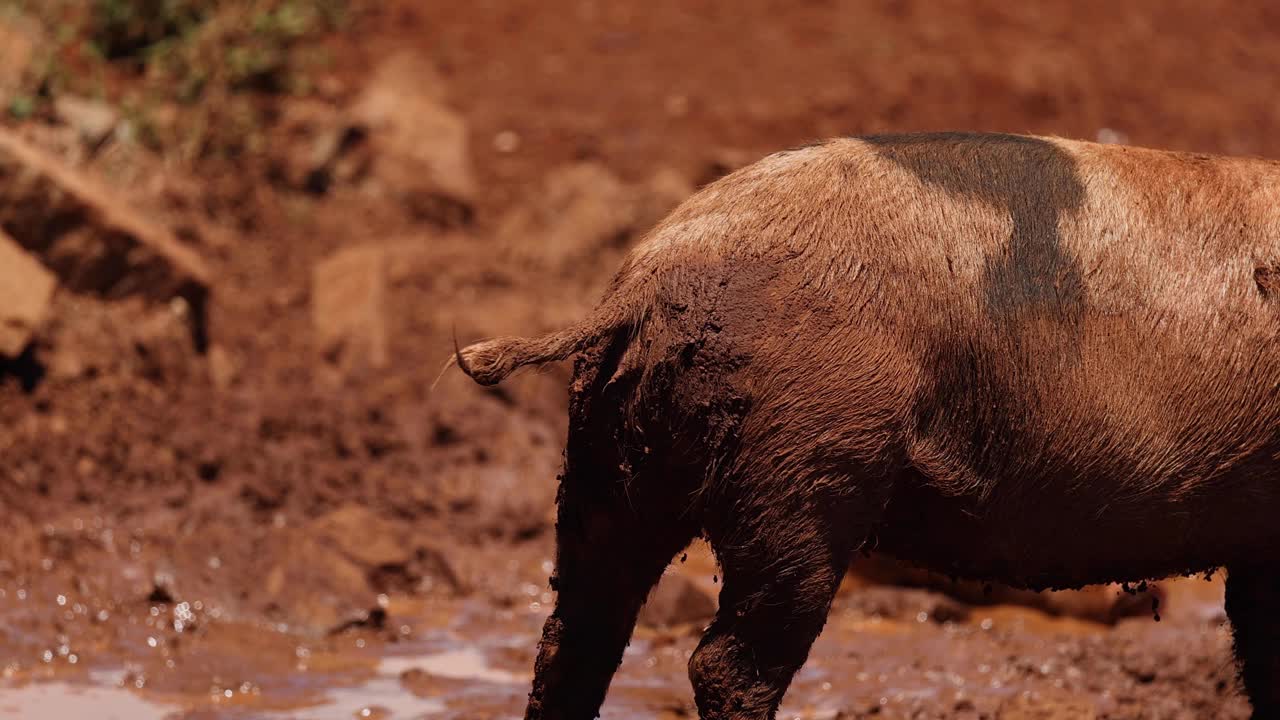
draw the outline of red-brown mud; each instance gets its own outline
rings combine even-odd
[[[323,44],[330,60],[307,98],[268,94],[268,142],[247,156],[174,167],[120,139],[87,154],[67,127],[40,117],[7,125],[110,185],[205,257],[214,275],[207,354],[194,353],[181,309],[60,292],[32,350],[0,368],[0,716],[110,714],[122,717],[511,717],[523,711],[538,631],[550,607],[551,515],[565,429],[567,366],[520,377],[500,389],[478,389],[455,371],[430,389],[454,341],[562,328],[588,312],[626,247],[693,187],[766,152],[829,135],[933,129],[1026,131],[1209,152],[1280,156],[1280,17],[1270,3],[1076,3],[1047,7],[996,2],[555,2],[424,3],[394,0],[369,7]],[[1221,583],[1190,579],[1168,586],[1160,623],[1141,613],[1109,625],[921,589],[868,585],[851,575],[822,636],[784,704],[784,717],[1245,718],[1221,613]],[[418,189],[414,169],[376,160],[396,151],[397,133],[376,134],[325,160],[323,188],[306,182],[323,135],[349,121],[373,82],[398,82],[374,70],[400,52],[413,52],[440,76],[421,79],[422,92],[456,110],[468,129],[471,177]],[[642,623],[613,685],[604,717],[693,717],[686,667],[707,606],[694,602]],[[376,299],[354,339],[321,348],[315,266],[339,250],[376,245],[385,274],[343,290]],[[697,549],[676,571],[705,594],[715,593],[715,566]],[[109,87],[137,81],[124,72]]]

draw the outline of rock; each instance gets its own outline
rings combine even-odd
[[[392,527],[390,523],[366,507],[355,505],[346,505],[316,520],[309,526],[309,530],[317,540],[340,553],[358,565],[368,568],[390,565],[405,565],[411,559],[413,552],[400,528]]]
[[[261,592],[258,599],[284,616],[320,632],[338,632],[356,627],[377,627],[386,621],[386,599],[379,595],[409,593],[436,586],[445,591],[457,591],[461,586],[458,574],[446,555],[424,544],[404,521],[398,521],[355,503],[348,503],[298,528],[280,529],[263,547]]]
[[[597,162],[585,162],[554,169],[547,177],[540,192],[531,202],[517,207],[504,218],[497,231],[499,243],[510,257],[523,264],[538,264],[554,269],[570,267],[590,258],[605,249],[622,247],[638,224],[641,197],[635,189],[627,186],[605,166]]]
[[[348,111],[351,124],[367,134],[373,149],[373,173],[381,183],[410,202],[416,213],[445,225],[456,225],[468,220],[477,187],[470,159],[469,130],[464,117],[444,103],[444,83],[434,66],[412,52],[404,52],[392,56],[374,72],[367,85]]]
[[[669,571],[662,578],[656,587],[650,594],[639,615],[639,622],[650,627],[669,627],[691,623],[700,623],[710,620],[716,612],[717,603],[711,594],[681,572]]]
[[[55,350],[48,364],[48,369],[52,378],[60,380],[72,380],[83,376],[86,371],[86,365],[79,353],[73,349],[59,346]]]
[[[324,194],[333,182],[350,182],[365,175],[371,162],[368,144],[364,142],[364,134],[353,128],[330,128],[315,137],[306,155],[306,170],[299,184],[306,191],[316,195]]]
[[[516,541],[529,539],[543,533],[553,526],[556,489],[554,481],[555,472],[550,465],[536,470],[542,463],[531,457],[526,465],[488,464],[454,468],[440,480],[436,495],[450,510],[460,531],[469,530],[491,538],[505,538]]]
[[[368,175],[372,161],[372,151],[367,140],[367,132],[351,122],[331,104],[312,100],[292,100],[283,106],[280,128],[285,141],[272,146],[273,175],[291,188],[322,196],[334,185],[358,182]]]
[[[124,200],[32,146],[7,130],[0,129],[0,227],[45,263],[69,290],[115,299],[131,296],[167,303],[176,297],[186,301],[191,336],[202,350],[207,340],[206,314],[211,274],[201,258],[191,249],[181,244],[167,228],[156,224],[129,206]]]
[[[92,147],[98,146],[114,131],[119,119],[119,114],[114,108],[105,103],[69,95],[59,95],[54,102],[54,111],[60,120],[75,129],[84,143]]]
[[[318,347],[322,355],[347,371],[384,368],[389,361],[388,336],[386,318],[387,272],[387,250],[378,246],[365,246],[341,250],[318,264],[313,271],[312,316]]]
[[[632,185],[624,182],[600,162],[588,161],[559,167],[548,174],[539,191],[528,203],[518,206],[504,217],[497,230],[498,241],[508,257],[523,265],[540,265],[557,271],[597,258],[601,253],[619,252],[664,217],[694,191],[692,184],[679,172],[669,168],[659,169],[647,183]]]
[[[293,624],[297,623],[318,632],[325,632],[372,605],[376,599],[376,594],[369,584],[365,571],[356,563],[310,538],[303,537],[286,543],[277,554],[279,559],[264,576],[263,598],[269,609],[274,608]]]
[[[185,309],[179,304],[163,308],[145,309],[136,317],[126,333],[133,351],[129,365],[136,374],[155,383],[163,383],[185,377],[190,370],[189,361],[189,342],[186,331]]]
[[[328,631],[331,636],[355,629],[381,630],[385,627],[387,616],[386,609],[376,606],[370,609],[358,611]]]
[[[214,345],[209,350],[207,354],[208,369],[210,382],[217,391],[223,392],[230,388],[235,379],[237,372],[235,364],[226,348],[220,345]]]
[[[57,284],[53,275],[37,260],[23,249],[11,238],[0,231],[0,354],[11,358],[21,354],[44,321]]]
[[[416,550],[410,543],[407,528],[360,505],[347,504],[300,527],[280,530],[264,545],[263,576],[260,600],[284,617],[318,632],[329,632],[358,618],[376,621],[369,609],[378,607],[378,594],[386,591],[375,581],[388,567],[403,568],[414,562]]]
[[[850,595],[845,606],[865,616],[885,618],[903,621],[928,622],[939,624],[966,620],[970,616],[971,608],[941,593],[906,587],[888,587],[870,586]]]

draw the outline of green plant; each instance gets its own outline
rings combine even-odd
[[[210,155],[234,156],[262,146],[264,123],[258,95],[284,92],[304,93],[314,85],[308,76],[324,56],[315,41],[344,25],[352,0],[0,0],[0,11],[21,13],[40,22],[47,38],[29,88],[24,88],[28,101],[9,107],[11,115],[38,113],[42,105],[63,92],[99,97],[129,108],[126,114],[138,140],[189,161]],[[163,122],[151,117],[155,111],[163,111]]]
[[[221,3],[196,0],[94,0],[89,14],[87,30],[90,41],[107,59],[117,59],[135,56],[156,44],[171,38],[180,37],[200,26],[208,13]]]
[[[28,95],[21,94],[13,96],[9,103],[8,110],[9,114],[16,119],[26,119],[35,113],[36,109],[36,99]]]

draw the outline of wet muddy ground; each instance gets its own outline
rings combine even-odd
[[[217,607],[194,601],[152,601],[113,624],[73,598],[5,587],[2,608],[6,618],[53,611],[67,618],[55,645],[40,637],[9,637],[22,651],[5,666],[0,715],[13,717],[186,718],[292,718],[322,720],[357,718],[515,718],[522,714],[537,637],[553,598],[542,585],[545,560],[517,568],[518,595],[501,607],[477,598],[380,596],[381,628],[353,627],[323,637],[298,633],[284,625],[221,620]],[[1221,612],[1221,580],[1186,579],[1170,584],[1162,617],[1133,617],[1112,626],[1010,605],[970,606],[935,592],[864,584],[851,575],[807,664],[797,677],[779,717],[808,719],[859,718],[1245,718],[1249,712],[1236,687],[1229,655],[1229,632]],[[699,622],[666,627],[641,626],[626,653],[601,717],[621,719],[696,717],[684,668],[702,630]],[[686,562],[669,570],[705,588],[714,587],[715,565],[708,552],[696,547]]]
[[[554,599],[547,590],[555,483],[565,426],[566,366],[483,391],[452,372],[432,386],[454,343],[497,334],[547,332],[584,316],[627,250],[656,219],[700,185],[765,153],[831,135],[943,129],[1031,132],[1195,151],[1280,156],[1280,21],[1273,3],[1216,2],[778,2],[527,0],[458,3],[367,2],[346,27],[297,50],[325,56],[302,88],[244,90],[262,113],[252,141],[232,157],[140,142],[131,124],[145,75],[128,62],[107,61],[79,91],[115,105],[120,126],[90,145],[73,118],[43,107],[1,122],[169,228],[211,267],[208,347],[193,349],[180,308],[59,291],[32,347],[0,368],[0,718],[518,718],[540,626]],[[1145,610],[1111,625],[1032,609],[1033,600],[984,605],[979,591],[948,594],[853,576],[784,705],[784,718],[1244,718],[1248,713],[1234,680],[1218,576],[1164,585],[1159,623]],[[639,627],[603,712],[606,718],[694,718],[685,666],[716,589],[714,565],[704,549],[671,570],[702,598]],[[188,130],[224,99],[160,100],[154,120]],[[9,68],[17,24],[0,12],[0,54]],[[64,52],[74,72],[89,55],[71,48]],[[41,99],[66,81],[25,89]],[[351,311],[338,322],[317,307]]]

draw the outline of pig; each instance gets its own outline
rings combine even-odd
[[[627,256],[596,309],[578,325],[540,337],[491,339],[456,351],[455,364],[480,385],[497,384],[518,368],[574,357],[568,436],[557,501],[556,607],[544,626],[525,718],[579,720],[596,717],[647,593],[676,553],[699,535],[711,543],[723,576],[718,612],[688,663],[696,704],[702,720],[771,718],[824,623],[852,553],[863,548],[946,575],[1039,590],[1168,577],[1226,567],[1226,603],[1243,685],[1258,718],[1280,718],[1280,556],[1280,249],[1280,165],[1270,162],[1007,134],[938,133],[839,138],[770,155],[701,189],[654,228]]]

